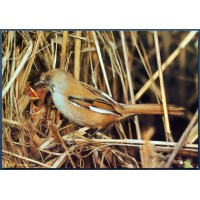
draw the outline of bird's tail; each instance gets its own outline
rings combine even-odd
[[[123,115],[128,116],[126,115],[141,114],[155,114],[157,115],[162,114],[164,113],[163,106],[162,104],[133,104],[129,105],[125,104],[120,104],[122,107],[123,108],[121,112],[122,112]],[[167,105],[168,113],[168,114],[173,115],[183,115],[184,113],[184,108],[178,106],[172,105]]]

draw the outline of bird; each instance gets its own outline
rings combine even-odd
[[[162,104],[127,104],[119,103],[110,96],[104,92],[92,86],[78,80],[73,77],[72,73],[56,68],[43,73],[42,73],[39,79],[34,85],[42,85],[50,91],[53,101],[56,107],[62,115],[70,120],[76,124],[80,126],[86,126],[90,128],[100,130],[113,123],[133,115],[144,114],[158,114],[162,115],[164,113]],[[173,115],[183,115],[184,108],[178,106],[172,105],[167,105],[168,114]]]

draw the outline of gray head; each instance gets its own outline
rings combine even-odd
[[[68,78],[69,79],[73,78],[71,74],[63,70],[59,69],[52,69],[54,70],[50,70],[44,73],[40,76],[40,80],[34,85],[37,85],[42,84],[43,85],[52,92],[54,92],[58,90],[63,90],[63,88],[67,87],[68,82]]]

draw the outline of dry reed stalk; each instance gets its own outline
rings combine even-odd
[[[60,157],[58,160],[60,161],[56,162],[56,164],[54,163],[55,164],[54,167],[57,165],[59,165],[66,156],[68,156],[71,163],[73,167],[73,168],[77,168],[76,167],[73,161],[69,152],[69,150],[65,143],[64,142],[59,132],[55,126],[56,125],[51,124],[53,123],[48,123],[50,130],[53,134],[56,140],[58,140],[63,146],[65,150],[65,151]]]
[[[198,138],[198,122],[196,122],[196,123],[192,129],[191,130],[189,134],[188,133],[188,138],[186,142],[186,144],[191,144],[195,142]]]
[[[29,158],[22,156],[21,156],[17,154],[13,153],[3,150],[2,151],[2,152],[13,156],[18,158],[32,163],[37,164],[40,166],[43,166],[49,168],[52,166],[47,165],[42,163]],[[23,167],[26,165],[22,164],[22,168]]]
[[[53,69],[56,68],[57,59],[57,55],[58,43],[58,38],[56,33],[55,36],[55,42],[56,40],[55,45],[55,50],[52,51],[55,52],[54,55],[52,53],[53,57],[53,63],[52,67]],[[53,46],[52,45],[52,47],[53,47]]]
[[[167,59],[163,64],[162,67],[162,71],[164,71],[174,60],[180,53],[182,49],[186,47],[186,46],[194,37],[197,33],[196,31],[191,31],[183,40],[176,49]],[[140,97],[144,94],[146,90],[148,90],[152,83],[151,79],[150,81],[149,79],[142,88],[138,92],[135,97],[136,100],[140,99]],[[156,71],[153,76],[154,77],[152,77],[154,81],[159,77],[159,73],[160,72]]]
[[[124,56],[125,64],[127,75],[128,83],[129,87],[129,91],[131,99],[131,103],[134,104],[135,104],[135,97],[133,91],[134,91],[133,88],[133,83],[130,71],[130,69],[128,61],[128,57],[127,50],[124,33],[123,31],[119,32],[121,33],[122,47]],[[135,116],[134,117],[135,122],[137,137],[140,141],[142,137],[140,128],[139,124],[139,120],[137,115]],[[143,159],[143,155],[140,151],[140,156],[143,164],[144,157]]]
[[[19,86],[21,93],[24,93],[26,83],[28,79],[30,72],[32,68],[32,66],[34,62],[36,54],[35,53],[37,52],[39,45],[40,39],[41,41],[41,36],[42,32],[40,32],[42,31],[38,32],[37,37],[37,41],[35,43],[33,48],[32,55],[30,55],[30,58],[26,67],[24,70],[24,73],[23,73],[21,78],[19,82]],[[33,42],[30,38],[30,36],[28,33],[28,36],[27,36],[29,40],[27,40],[33,44]]]
[[[62,44],[62,49],[60,63],[60,69],[63,69],[64,71],[65,67],[67,58],[67,49],[68,35],[68,31],[63,31]]]
[[[14,125],[19,126],[23,126],[23,124],[17,121],[15,121],[3,118],[2,121],[2,122],[10,124],[12,127]]]
[[[131,35],[132,45],[136,47],[138,53],[142,63],[149,78],[152,82],[152,87],[150,88],[156,96],[156,100],[157,98],[158,103],[160,103],[161,96],[160,91],[155,83],[156,82],[152,79],[153,73],[152,75],[152,70],[150,64],[148,60],[148,56],[146,52],[144,47],[141,45],[142,52],[140,49],[140,47],[139,47],[136,39],[137,39],[134,33],[132,32],[134,31],[131,31]],[[143,51],[144,57],[142,54]]]
[[[61,167],[61,165],[65,160],[66,156],[69,156],[69,152],[67,151],[66,151],[61,155],[60,156],[51,167],[52,168],[58,168],[60,165]],[[73,164],[73,168],[77,168],[76,167],[72,160],[71,161]],[[72,156],[68,157],[71,158],[71,157]]]
[[[28,58],[32,51],[33,46],[32,42],[30,42],[26,52],[20,63],[14,73],[10,80],[7,84],[3,89],[2,94],[2,100],[10,88],[13,84],[20,72],[24,66]]]
[[[76,39],[75,42],[75,49],[74,64],[74,76],[78,81],[80,78],[80,64],[81,60],[80,62],[81,50],[81,41],[80,39]],[[81,31],[76,31],[76,35],[77,37],[81,37]]]
[[[94,40],[96,48],[97,53],[99,58],[100,64],[103,74],[106,85],[108,92],[108,93],[112,98],[112,96],[108,80],[106,73],[104,64],[101,53],[99,44],[95,31],[92,31],[92,33]]]
[[[10,57],[12,49],[13,42],[15,35],[15,31],[9,31],[8,36],[7,34],[8,46],[7,44],[6,49],[4,53],[4,56],[2,56],[2,76],[4,73],[4,71],[6,67],[6,65]]]
[[[116,145],[127,144],[139,146],[140,145],[144,145],[146,141],[145,140],[129,139],[91,139],[90,142],[99,143],[103,143],[112,145]],[[177,143],[176,142],[172,142],[156,141],[150,140],[152,141],[149,141],[150,144],[159,146],[168,147],[173,147],[177,145]],[[75,138],[66,138],[66,136],[63,136],[63,140],[66,142],[85,142],[85,139]],[[183,146],[185,147],[183,148],[188,148],[195,151],[197,150],[198,146],[197,144],[188,144]]]
[[[197,121],[198,119],[198,110],[197,110],[192,119],[185,130],[180,139],[176,145],[171,155],[170,156],[170,157],[165,166],[165,168],[169,168],[171,166],[172,162],[179,151],[182,147],[186,141],[189,134],[191,130]]]
[[[54,60],[54,56],[55,57],[53,53],[54,51],[54,45],[52,45],[56,42],[52,40],[50,45],[46,38],[44,33],[42,30],[41,36],[41,40],[38,41],[40,42],[39,45],[43,48],[45,49],[43,51],[39,51],[40,53],[38,55],[44,63],[44,65],[48,70],[52,69],[53,64]],[[55,38],[54,39],[55,41]]]
[[[170,140],[168,141],[174,141],[172,135],[171,136],[171,131],[169,121],[167,106],[166,96],[165,91],[164,80],[162,70],[161,59],[159,45],[158,39],[158,35],[156,31],[154,31],[154,37],[155,43],[156,55],[158,68],[159,76],[161,91],[162,101],[164,113],[164,120],[166,132],[166,138]]]

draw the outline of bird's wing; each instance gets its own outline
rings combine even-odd
[[[109,114],[117,116],[121,116],[121,114],[115,110],[114,106],[108,101],[105,100],[100,98],[92,99],[74,96],[69,96],[68,99],[74,106],[82,108],[95,112],[103,114]]]
[[[87,84],[83,82],[80,82],[85,88],[91,92],[96,95],[101,99],[105,99],[104,100],[111,103],[111,104],[115,103],[113,104],[118,104],[117,102],[112,99],[112,97],[98,89]]]

